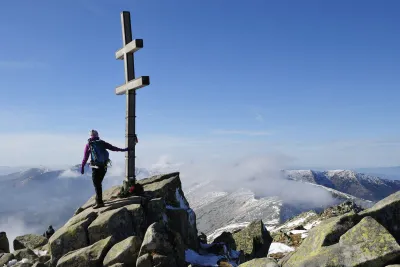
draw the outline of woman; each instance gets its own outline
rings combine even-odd
[[[92,169],[92,179],[96,194],[96,204],[92,207],[96,209],[105,206],[102,198],[102,182],[104,178],[107,171],[107,165],[109,161],[107,149],[113,151],[125,152],[129,150],[128,148],[121,149],[110,144],[102,140],[100,140],[98,132],[95,130],[90,130],[90,136],[84,150],[84,157],[82,161],[81,170],[81,174],[84,174],[84,167],[88,160],[90,154],[91,156],[90,166]]]

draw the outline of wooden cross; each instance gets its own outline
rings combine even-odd
[[[141,88],[150,84],[149,76],[143,76],[135,79],[134,62],[134,53],[142,48],[143,48],[143,39],[138,39],[132,40],[131,21],[130,12],[124,11],[121,14],[122,33],[123,41],[123,47],[116,52],[116,59],[124,60],[125,72],[125,84],[117,87],[115,91],[117,95],[126,95],[126,147],[132,149],[125,154],[125,178],[126,182],[131,181],[136,182],[135,167],[135,160],[136,156],[135,154],[136,134],[135,130],[136,108],[136,90]]]

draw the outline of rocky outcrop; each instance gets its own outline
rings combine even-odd
[[[14,250],[16,250],[27,248],[34,250],[32,249],[37,249],[42,247],[48,243],[48,239],[40,235],[31,234],[27,234],[25,235],[16,237],[16,238],[13,242],[13,243]]]
[[[357,213],[353,211],[341,216],[328,219],[309,231],[309,235],[295,252],[281,260],[282,267],[300,267],[307,266],[311,267],[316,266],[320,267],[329,266],[344,266],[348,267],[363,266],[385,267],[387,265],[400,262],[400,247],[398,243],[398,229],[400,202],[400,191],[379,202],[370,209]]]
[[[144,187],[144,192],[139,196],[118,197],[120,187],[114,187],[104,192],[105,207],[93,210],[94,197],[77,210],[73,216],[47,240],[41,236],[27,235],[17,237],[13,243],[17,250],[12,253],[0,253],[0,265],[13,262],[15,267],[67,267],[95,266],[100,267],[170,267],[243,266],[292,267],[315,266],[322,267],[335,266],[362,267],[366,266],[383,267],[400,262],[399,231],[399,206],[400,193],[396,193],[377,203],[374,207],[363,211],[350,203],[344,203],[318,214],[311,212],[303,218],[295,218],[273,232],[274,240],[288,240],[295,249],[286,246],[288,254],[273,258],[281,259],[279,263],[271,257],[271,251],[277,255],[277,245],[261,220],[252,221],[246,228],[232,233],[224,232],[211,243],[207,245],[207,238],[197,238],[196,217],[182,191],[179,173],[156,176],[138,181]]]
[[[73,217],[54,233],[49,240],[41,236],[33,235],[26,235],[18,237],[14,242],[14,246],[17,250],[12,254],[2,255],[1,261],[7,262],[13,258],[20,264],[39,265],[44,264],[48,267],[62,266],[105,266],[109,267],[126,266],[149,266],[186,266],[185,255],[185,249],[198,249],[196,221],[195,213],[191,210],[182,190],[179,172],[165,175],[160,175],[138,181],[144,188],[143,194],[139,196],[134,195],[123,198],[118,197],[121,187],[113,187],[103,192],[104,207],[97,209],[93,209],[95,198],[91,197],[86,203],[77,209]],[[23,258],[30,262],[22,263]]]
[[[7,236],[5,232],[0,232],[0,253],[9,253],[10,251],[9,242]]]
[[[263,223],[262,220],[257,220],[248,225],[247,227],[242,230],[238,232],[233,234],[233,237],[235,241],[237,250],[240,251],[244,251],[245,259],[248,260],[255,258],[262,258],[267,256],[269,248],[273,240]]]

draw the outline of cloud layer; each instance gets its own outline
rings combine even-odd
[[[382,138],[358,140],[344,140],[332,142],[289,142],[276,141],[276,136],[267,136],[269,132],[259,132],[232,130],[218,130],[215,135],[198,137],[190,137],[163,135],[149,135],[141,136],[137,148],[137,159],[138,165],[149,166],[158,160],[161,155],[168,155],[178,162],[190,163],[192,161],[199,161],[211,159],[219,164],[236,161],[241,158],[260,157],[267,155],[284,155],[291,158],[292,168],[323,168],[327,169],[396,166],[400,160],[400,138]],[[0,166],[32,166],[65,167],[81,163],[83,155],[83,150],[88,138],[86,134],[39,132],[22,132],[14,133],[6,131],[0,134]],[[103,131],[101,138],[120,148],[125,146],[123,134],[117,138],[110,132]],[[111,159],[116,163],[124,163],[125,153],[110,152]]]

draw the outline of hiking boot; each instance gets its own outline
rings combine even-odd
[[[100,208],[105,206],[104,203],[98,203],[94,205],[93,208],[94,209]]]

